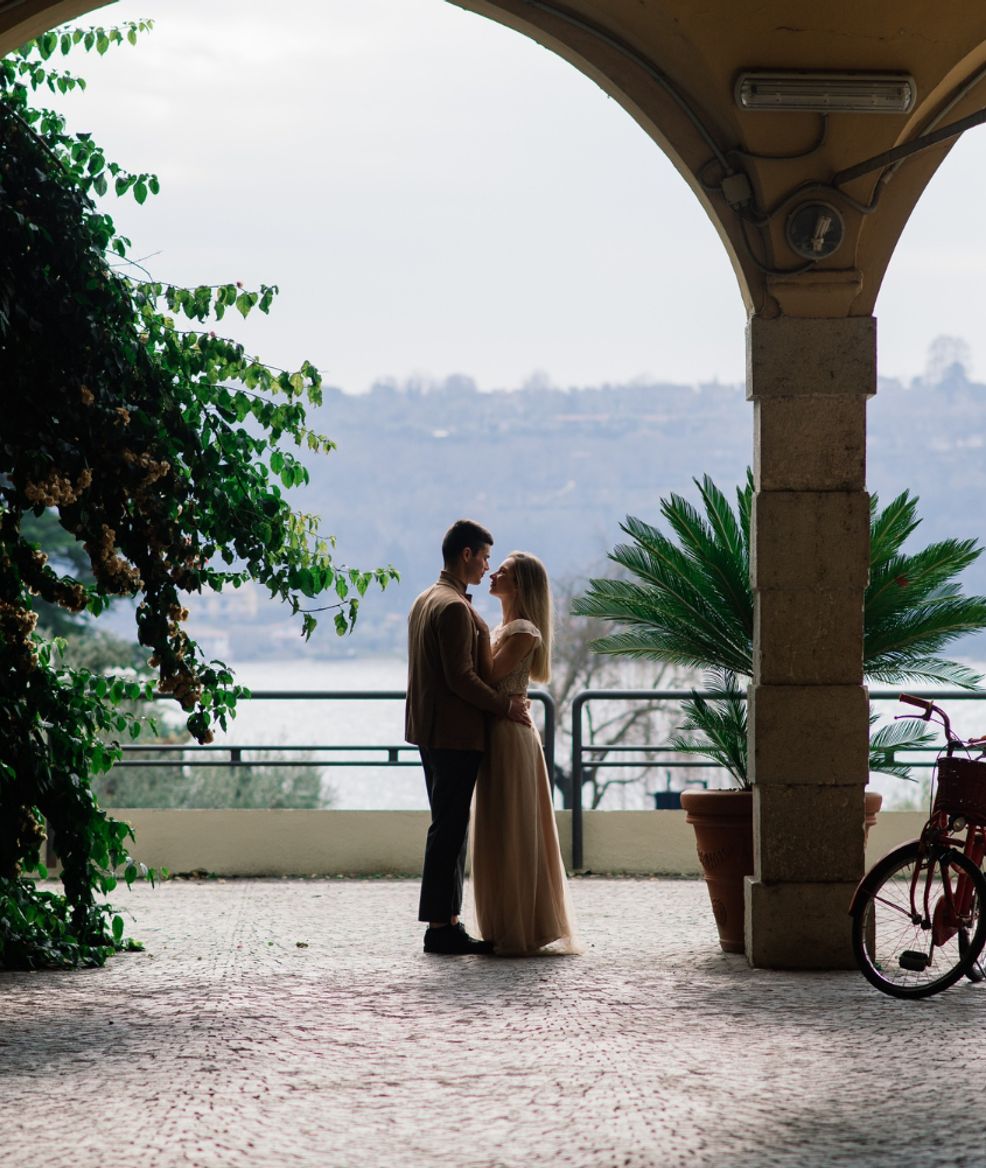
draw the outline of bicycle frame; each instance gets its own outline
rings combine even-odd
[[[928,857],[913,872],[910,883],[910,914],[912,922],[929,931],[929,959],[934,948],[946,945],[963,927],[967,927],[972,916],[975,890],[969,877],[961,869],[954,874],[954,884],[946,876],[946,860],[952,851],[964,854],[977,869],[981,869],[986,853],[986,823],[964,821],[964,816],[953,816],[946,808],[933,808],[919,838],[919,853]],[[924,714],[900,716],[939,721],[945,732],[947,757],[979,740],[964,742],[955,735],[946,712],[926,700],[902,694],[899,700],[923,709]],[[869,872],[861,881],[853,896],[850,911],[854,912],[860,898],[871,891]],[[941,890],[934,904],[930,902],[938,868],[941,873]],[[893,851],[907,852],[913,845],[907,844]],[[954,833],[965,830],[965,837]],[[914,960],[921,955],[914,952]]]
[[[934,858],[925,868],[924,887],[921,896],[922,912],[917,912],[918,887],[921,882],[921,870],[915,870],[911,883],[911,900],[912,920],[930,929],[932,946],[942,946],[952,939],[961,927],[970,920],[974,890],[968,877],[962,872],[956,873],[954,889],[942,876],[944,895],[932,908],[929,903],[935,865],[940,865],[951,849],[964,854],[977,868],[981,868],[986,851],[986,828],[982,825],[968,825],[965,839],[950,834],[951,827],[948,812],[940,811],[934,813],[922,832],[921,843]]]

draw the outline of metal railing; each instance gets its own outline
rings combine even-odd
[[[602,689],[580,691],[572,701],[571,808],[571,839],[573,868],[583,867],[583,785],[586,770],[627,766],[629,762],[644,770],[660,766],[668,770],[683,768],[721,769],[721,765],[707,759],[697,762],[664,757],[683,753],[663,744],[603,744],[584,741],[583,712],[592,701],[682,702],[696,696],[708,699],[736,696],[745,702],[747,694],[729,695],[720,691]],[[243,755],[257,752],[306,753],[305,764],[329,767],[412,767],[421,765],[416,747],[404,743],[366,744],[251,745],[247,744],[123,744],[124,759],[116,767],[157,767],[250,766],[262,761],[264,766],[296,766],[292,759],[251,759]],[[254,691],[244,700],[291,701],[405,701],[405,690],[303,690],[294,691]],[[554,783],[556,747],[556,702],[546,690],[531,690],[528,697],[542,706],[544,722],[543,743],[548,773]],[[910,689],[915,695],[943,702],[986,700],[986,691]],[[907,755],[908,766],[932,768],[939,746],[887,751],[891,758]],[[900,690],[870,690],[870,701],[896,701]],[[318,752],[329,757],[310,757],[310,752]],[[156,756],[152,759],[131,757],[144,754]]]
[[[693,696],[693,691],[663,690],[611,690],[602,689],[580,691],[572,701],[571,830],[572,864],[575,869],[583,867],[583,809],[582,788],[587,755],[600,755],[604,757],[589,759],[592,770],[626,766],[626,756],[634,754],[677,753],[672,748],[655,744],[605,745],[583,742],[583,711],[589,703],[600,700],[654,702],[671,700],[679,703]],[[668,768],[696,765],[665,759],[645,758],[635,764],[646,770],[659,765]],[[724,695],[712,692],[703,692],[700,696],[711,698]],[[714,766],[718,764],[709,763],[702,765]]]
[[[234,767],[247,767],[261,763],[266,767],[295,766],[299,760],[270,758],[270,752],[304,754],[304,765],[328,767],[420,767],[418,748],[405,742],[379,744],[251,744],[240,743],[218,744],[179,743],[151,744],[129,743],[121,746],[125,757],[115,767]],[[406,690],[322,690],[272,691],[254,690],[242,701],[405,701]],[[529,698],[543,707],[544,730],[543,738],[549,776],[554,774],[556,726],[556,707],[553,697],[546,690],[534,689],[529,691]],[[261,759],[243,756],[258,753],[266,756]],[[330,757],[311,757],[313,751]],[[170,699],[170,695],[155,695],[162,700]],[[132,756],[152,754],[151,759]]]
[[[625,766],[627,762],[626,756],[635,754],[678,753],[669,747],[656,744],[614,745],[584,744],[582,711],[593,700],[624,700],[653,702],[671,700],[679,703],[696,696],[706,699],[713,699],[733,696],[742,701],[747,701],[746,691],[731,695],[723,691],[587,690],[577,694],[572,704],[572,815],[571,828],[572,862],[574,868],[581,868],[583,861],[583,812],[582,789],[587,756],[603,754],[604,758],[589,758],[591,769]],[[935,745],[921,748],[888,750],[888,759],[906,761],[909,766],[931,769],[941,747]],[[963,690],[929,690],[909,688],[907,692],[943,703],[958,701],[986,700],[986,692]],[[664,758],[645,759],[634,764],[644,769],[660,766],[667,769],[701,766],[705,769],[723,769],[720,763],[704,759],[701,764]],[[897,701],[900,689],[869,690],[869,701]]]

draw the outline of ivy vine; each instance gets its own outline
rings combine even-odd
[[[228,311],[268,313],[278,288],[245,289],[235,282],[184,288],[152,280],[130,258],[130,244],[97,201],[110,194],[143,202],[160,191],[157,175],[129,172],[107,158],[90,134],[69,132],[63,115],[40,104],[44,91],[68,93],[86,82],[52,63],[76,49],[104,54],[112,45],[135,44],[150,21],[121,27],[51,31],[0,61],[0,353],[5,409],[0,441],[0,968],[93,966],[127,945],[122,917],[104,900],[121,878],[129,884],[144,874],[128,853],[131,830],[98,808],[89,781],[120,757],[119,741],[140,736],[146,722],[126,704],[152,695],[154,685],[64,666],[57,642],[36,632],[36,601],[97,617],[115,597],[135,597],[137,635],[156,674],[157,689],[177,699],[198,742],[210,742],[213,725],[225,726],[243,692],[225,664],[207,658],[187,630],[186,595],[258,581],[301,617],[301,634],[311,636],[318,611],[332,610],[337,633],[352,631],[361,597],[375,580],[382,588],[397,575],[389,568],[367,572],[338,565],[315,517],[293,509],[282,490],[307,484],[309,474],[297,451],[328,452],[334,445],[306,424],[306,404],[319,404],[321,376],[307,360],[295,371],[273,369],[209,327]],[[89,583],[54,567],[32,534],[31,518],[49,512],[82,547],[93,573]],[[53,834],[61,866],[62,892],[44,886],[41,852],[45,831]],[[331,604],[309,604],[329,591]]]

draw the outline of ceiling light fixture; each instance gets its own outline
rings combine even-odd
[[[882,113],[907,113],[913,108],[916,98],[916,85],[912,76],[901,73],[842,73],[787,71],[744,71],[738,76],[734,91],[737,104],[741,109],[751,111],[784,111]]]
[[[843,241],[845,232],[844,221],[839,211],[829,203],[815,201],[802,204],[791,212],[786,221],[785,232],[787,242],[794,252],[803,258],[816,261],[826,258],[838,250]]]

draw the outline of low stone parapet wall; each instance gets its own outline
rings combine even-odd
[[[137,834],[134,856],[152,868],[166,868],[174,873],[200,870],[230,876],[419,874],[429,815],[424,811],[288,810],[197,810],[117,809],[110,813],[132,824]],[[583,813],[584,868],[592,872],[699,876],[693,832],[682,811],[593,811]],[[870,863],[895,845],[917,835],[926,817],[922,812],[880,812],[866,849]],[[559,811],[556,815],[566,865],[571,863],[571,812]]]

